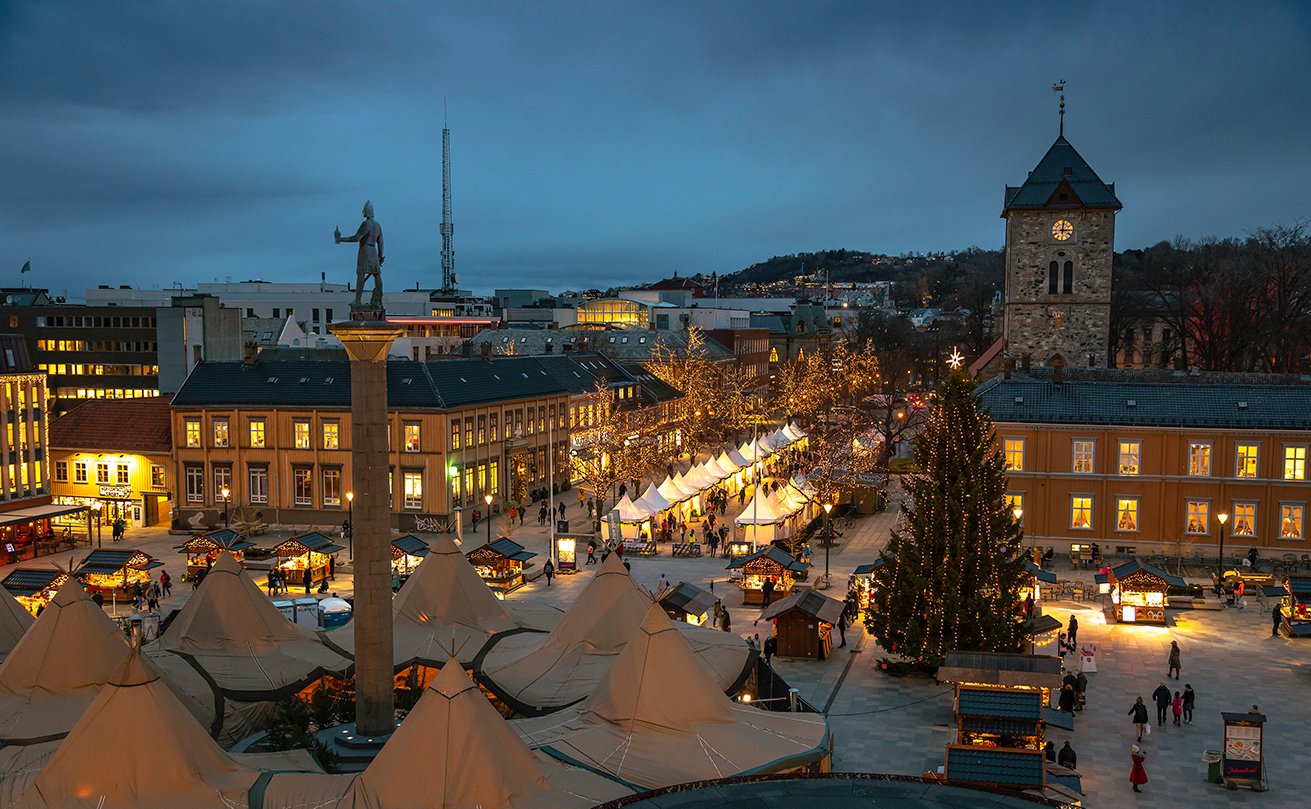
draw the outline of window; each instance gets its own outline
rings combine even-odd
[[[536,420],[535,413],[536,408],[532,407],[527,407],[527,434],[533,434],[535,431]]]
[[[186,500],[190,503],[194,503],[203,502],[204,496],[203,471],[203,467],[196,465],[188,465],[185,469]]]
[[[1306,479],[1306,466],[1308,450],[1307,446],[1284,446],[1284,479],[1301,481]]]
[[[1304,539],[1304,516],[1305,508],[1304,504],[1285,504],[1280,505],[1280,539]]]
[[[1232,536],[1251,537],[1255,536],[1256,515],[1256,504],[1251,502],[1235,502],[1232,526]]]
[[[423,488],[422,473],[418,471],[403,471],[403,508],[408,509],[423,509]],[[457,478],[453,475],[453,487],[459,488]]]
[[[68,461],[54,461],[54,480],[57,482],[68,482]]]
[[[166,477],[166,468],[161,465],[151,465],[151,475],[150,479],[152,488],[157,489],[162,489],[167,486]]]
[[[421,431],[419,422],[405,422],[403,426],[404,443],[403,446],[405,452],[421,452]]]
[[[1186,501],[1186,520],[1185,533],[1195,535],[1209,535],[1209,501]]]
[[[310,421],[307,419],[297,419],[293,421],[293,440],[295,449],[310,449],[311,445],[310,440]]]
[[[538,432],[546,432],[547,406],[542,406],[537,408],[537,426]]]
[[[1048,294],[1057,294],[1059,290],[1059,265],[1057,261],[1050,261],[1048,269]]]
[[[108,463],[96,463],[96,475],[98,484],[109,484],[109,467]]]
[[[1137,440],[1120,440],[1119,445],[1119,474],[1126,476],[1136,476],[1140,472],[1141,442]]]
[[[1092,473],[1094,469],[1094,454],[1095,442],[1091,440],[1073,440],[1073,473]]]
[[[1211,443],[1189,443],[1189,458],[1188,475],[1193,476],[1209,476],[1211,472]]]
[[[1139,499],[1135,497],[1122,497],[1117,499],[1117,531],[1126,532],[1135,532],[1139,530]]]
[[[334,450],[339,448],[339,422],[335,421],[325,421],[322,425],[322,433],[323,449],[330,450]]]
[[[215,418],[212,420],[213,436],[213,447],[229,447],[229,420],[226,418]]]
[[[201,447],[201,423],[199,418],[189,418],[184,421],[185,429],[186,446],[189,448]]]
[[[251,466],[248,471],[249,485],[249,499],[252,504],[264,504],[268,502],[268,469],[264,466]]]
[[[84,484],[88,482],[88,464],[85,462],[74,462],[74,482]]]
[[[487,492],[494,495],[499,493],[499,461],[496,459],[492,459],[489,464],[489,476]]]
[[[497,413],[493,413],[489,415],[490,439],[491,442],[497,442],[499,437],[498,428],[499,417]]]
[[[1073,290],[1073,262],[1068,260],[1063,263],[1063,294],[1072,294]]]
[[[341,506],[341,468],[325,468],[322,472],[322,498],[323,506]]]
[[[1238,443],[1236,449],[1236,461],[1235,476],[1241,478],[1254,478],[1258,476],[1259,445],[1254,443]]]
[[[115,480],[116,484],[121,485],[129,484],[130,480],[130,467],[126,464],[120,464],[116,466],[115,473]]]
[[[487,481],[486,474],[487,470],[485,464],[480,463],[477,467],[478,487],[478,491],[485,493],[487,492]]]
[[[227,499],[230,500],[232,496],[232,471],[231,467],[226,465],[220,466],[217,465],[213,467],[214,481],[214,490],[216,501],[222,501],[224,498],[224,491],[227,491]]]
[[[1073,495],[1071,499],[1071,527],[1075,529],[1092,529],[1092,507],[1093,499],[1091,495]]]
[[[1012,493],[1006,493],[1005,498],[1006,502],[1012,513],[1018,509],[1022,511],[1023,507],[1024,496],[1022,492],[1016,492]]]
[[[266,446],[265,440],[265,419],[261,418],[252,418],[249,422],[249,443],[252,448],[262,448]]]
[[[1024,455],[1025,443],[1024,439],[1018,438],[1006,438],[1004,441],[1004,452],[1006,469],[1010,471],[1023,471],[1024,465]]]
[[[474,466],[471,464],[464,468],[464,493],[466,498],[472,498],[475,492],[474,487]]]
[[[313,504],[312,495],[312,481],[311,468],[294,468],[293,473],[293,492],[295,505],[303,505],[308,506]]]
[[[477,425],[477,443],[480,445],[486,443],[486,432],[487,416],[478,416]]]
[[[464,421],[465,434],[464,441],[466,447],[470,447],[474,445],[474,422],[472,417],[467,417]]]

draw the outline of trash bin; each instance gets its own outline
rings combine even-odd
[[[295,622],[295,608],[293,602],[289,600],[272,601],[274,607],[278,609],[281,614],[290,622]]]
[[[1203,753],[1202,759],[1207,765],[1207,781],[1210,783],[1222,783],[1221,766],[1221,755],[1219,751],[1212,750],[1208,750]]]
[[[319,626],[325,629],[332,629],[343,625],[350,620],[352,612],[351,604],[340,598],[331,597],[324,599],[318,603],[319,619]]]
[[[296,624],[315,628],[319,628],[319,617],[318,600],[312,597],[303,597],[294,600],[295,616],[293,620]]]

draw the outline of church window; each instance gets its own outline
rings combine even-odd
[[[1059,290],[1058,287],[1058,279],[1059,269],[1058,262],[1054,261],[1049,263],[1048,274],[1048,294],[1057,294]]]
[[[1073,280],[1073,262],[1066,260],[1063,266],[1063,294],[1072,294]]]

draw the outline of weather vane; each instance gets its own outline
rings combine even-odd
[[[1059,109],[1059,135],[1063,137],[1063,119],[1065,111],[1065,80],[1062,79],[1053,84],[1052,91],[1060,94]]]
[[[952,352],[947,359],[947,364],[954,370],[958,370],[963,365],[965,358],[958,350],[956,347],[953,347]]]

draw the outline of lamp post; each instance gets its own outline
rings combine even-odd
[[[484,516],[487,528],[487,541],[490,546],[491,543],[491,524],[490,520],[491,512],[491,506],[493,499],[492,494],[488,493],[483,498],[487,507],[487,512]]]
[[[1216,516],[1220,526],[1219,531],[1220,542],[1217,563],[1217,576],[1216,591],[1217,595],[1223,595],[1223,559],[1225,536],[1225,526],[1229,516],[1227,512],[1220,512]]]
[[[832,538],[830,518],[830,514],[833,507],[833,503],[824,503],[823,507],[825,514],[825,533],[826,537],[824,545],[825,551],[825,569],[824,580],[827,585],[829,578],[829,557]]]
[[[102,547],[101,536],[101,512],[102,504],[98,501],[96,501],[91,504],[90,508],[95,515],[96,521],[96,534],[97,548]]]
[[[354,495],[353,491],[347,491],[346,496],[348,503],[348,516],[346,533],[348,544],[348,557],[353,562],[353,503]]]
[[[225,528],[229,528],[229,516],[230,488],[225,486],[221,490],[221,494],[224,504],[223,518]]]
[[[1023,512],[1022,508],[1017,506],[1012,509],[1016,522],[1020,525],[1021,531],[1018,544],[1022,547],[1023,530],[1021,520]],[[1034,563],[1040,565],[1040,560]],[[1036,543],[1034,548],[1036,551]]]

